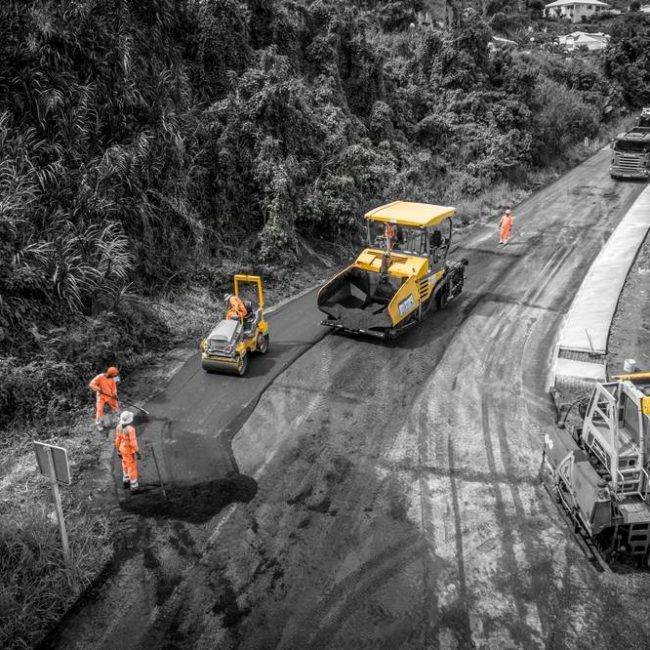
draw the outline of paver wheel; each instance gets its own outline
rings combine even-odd
[[[243,376],[246,371],[248,363],[248,355],[245,351],[242,355],[238,356],[236,370],[238,375]]]
[[[443,287],[436,297],[435,302],[437,310],[441,310],[445,308],[448,304],[447,291],[447,287]]]
[[[266,354],[269,348],[270,342],[268,333],[263,334],[259,333],[257,339],[257,346],[256,348],[258,352],[262,354]]]

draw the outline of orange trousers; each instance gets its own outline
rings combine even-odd
[[[123,481],[130,481],[132,487],[136,487],[138,484],[138,473],[137,460],[135,454],[131,453],[132,454],[123,454],[122,457]]]
[[[500,239],[502,242],[506,242],[509,240],[511,233],[512,225],[503,225],[500,230]]]
[[[96,422],[100,422],[103,419],[105,406],[108,405],[112,412],[116,413],[118,410],[118,403],[117,399],[105,396],[100,393],[97,393],[96,400],[96,411],[95,418]]]

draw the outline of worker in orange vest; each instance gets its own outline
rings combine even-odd
[[[132,412],[128,411],[121,412],[119,423],[116,428],[115,435],[115,445],[118,455],[121,459],[123,474],[123,489],[130,489],[132,493],[139,489],[137,459],[140,459],[139,448],[135,429],[132,425],[134,417]]]
[[[104,410],[107,405],[113,413],[117,413],[119,406],[117,395],[117,385],[120,381],[119,372],[116,367],[110,366],[105,372],[98,375],[90,382],[89,387],[92,391],[96,393],[96,404],[95,419],[96,425],[99,430],[103,429],[104,414]]]
[[[396,226],[390,223],[386,223],[384,232],[386,240],[388,250],[391,251],[397,238],[397,233]]]
[[[507,244],[511,235],[511,232],[514,220],[514,216],[510,209],[506,209],[505,213],[502,215],[499,226],[500,228],[500,244],[504,245]]]
[[[226,319],[243,320],[247,317],[248,311],[244,302],[239,296],[232,294],[226,294],[225,297],[227,308]]]

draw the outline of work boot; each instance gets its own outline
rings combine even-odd
[[[141,491],[137,482],[135,482],[130,484],[130,493],[133,494],[137,494]]]
[[[122,485],[123,489],[130,489],[131,487],[130,481],[127,479],[123,479],[123,483]]]

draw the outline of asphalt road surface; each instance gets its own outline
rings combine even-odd
[[[268,315],[271,329],[271,344],[268,354],[251,354],[247,371],[243,377],[229,374],[209,374],[202,369],[200,354],[193,355],[172,378],[168,385],[146,405],[151,417],[138,434],[145,445],[153,445],[160,461],[159,468],[166,484],[181,485],[193,485],[238,472],[238,468],[230,451],[230,443],[233,436],[253,410],[260,396],[273,380],[301,355],[325,335],[312,291],[291,302],[285,303]],[[157,482],[157,473],[150,453],[142,464],[143,483]]]
[[[205,376],[192,358],[153,404],[155,418],[144,433],[164,456],[165,470],[177,480],[198,481],[234,469],[251,484],[250,494],[197,524],[165,519],[149,525],[150,544],[124,562],[99,591],[63,624],[53,645],[69,648],[154,647],[284,648],[421,647],[645,647],[650,629],[647,610],[650,573],[598,573],[579,550],[539,480],[542,440],[555,415],[545,387],[555,333],[590,263],[643,185],[611,182],[608,173],[610,151],[602,151],[516,208],[513,242],[500,248],[494,222],[476,229],[454,254],[469,258],[465,294],[393,345],[331,334],[320,341],[312,294],[286,306],[270,322],[276,357],[253,360],[248,378]],[[239,410],[253,411],[240,428],[226,423]],[[260,389],[267,388],[253,409]]]

